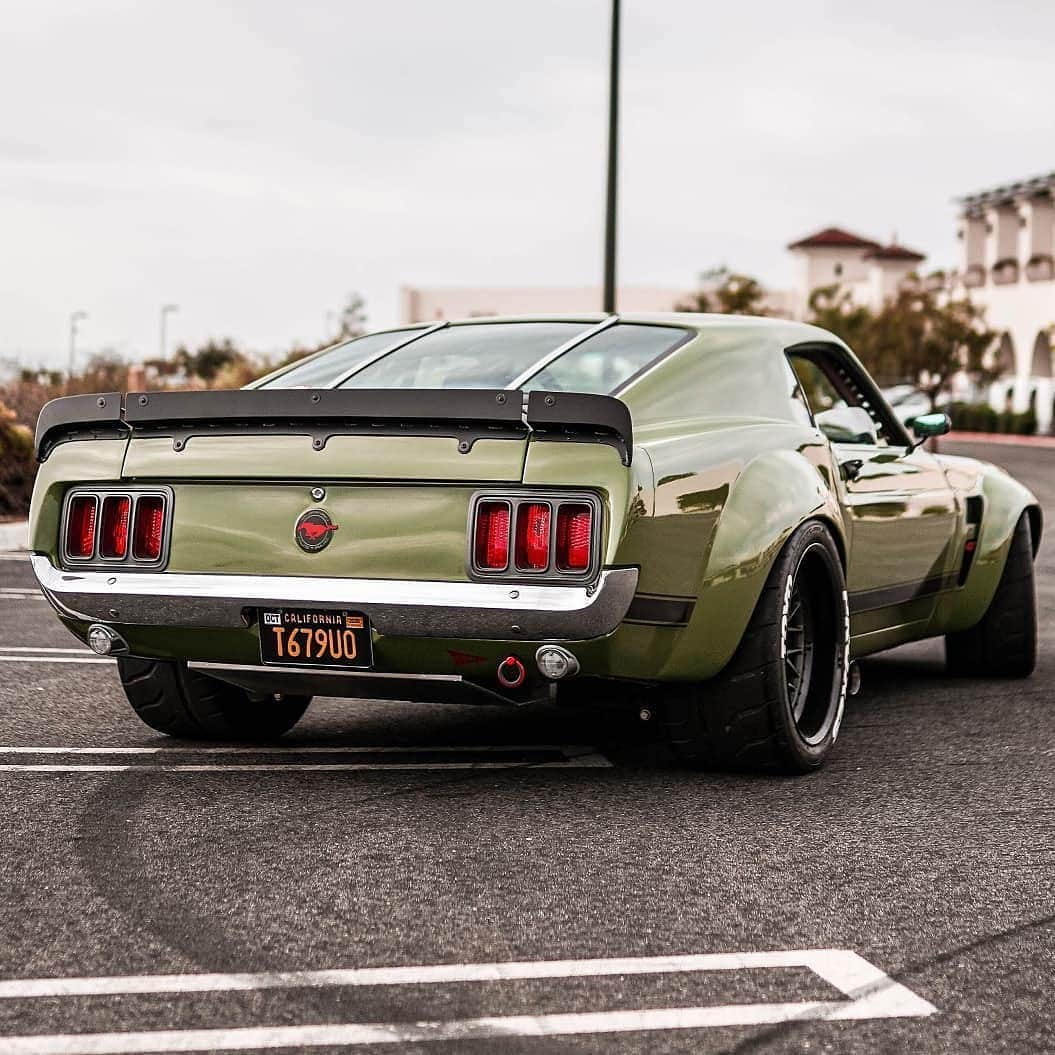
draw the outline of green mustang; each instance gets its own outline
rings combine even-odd
[[[944,414],[918,417],[909,435],[851,351],[829,332],[784,320],[664,314],[472,320],[375,332],[326,350],[238,391],[121,393],[65,397],[45,406],[37,426],[38,477],[31,510],[32,564],[43,591],[65,625],[99,654],[114,655],[131,706],[150,727],[178,737],[268,739],[293,727],[314,695],[516,705],[542,700],[621,702],[661,714],[676,752],[705,766],[806,771],[819,766],[837,739],[854,659],[912,640],[943,635],[952,673],[1020,677],[1032,673],[1037,649],[1033,560],[1042,528],[1036,498],[1002,471],[971,459],[931,454],[919,445],[950,427]]]

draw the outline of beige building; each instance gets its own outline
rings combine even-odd
[[[795,285],[789,290],[767,290],[763,305],[770,314],[802,319],[808,315],[809,294],[816,288],[837,283],[849,289],[857,301],[876,307],[895,292],[899,284],[925,257],[897,244],[885,245],[831,226],[788,246],[797,264]],[[564,314],[599,311],[602,299],[600,287],[402,287],[400,291],[400,321],[406,323],[430,322],[443,319],[525,315],[545,313]],[[635,312],[669,311],[692,296],[694,289],[657,286],[626,286],[619,289],[618,302],[620,311]],[[714,281],[706,278],[695,290],[713,289]]]
[[[837,285],[850,292],[855,302],[876,309],[893,296],[908,276],[917,270],[925,256],[893,241],[887,246],[837,227],[828,227],[790,244],[788,248],[797,264],[794,286],[790,293],[792,317],[803,319],[809,315],[809,297],[815,289]]]
[[[600,287],[442,287],[418,288],[406,286],[400,288],[400,321],[406,323],[430,322],[434,320],[515,315],[595,313],[601,310],[602,294]],[[619,288],[618,301],[620,310],[630,312],[671,311],[674,305],[689,295],[689,290],[655,286],[628,286]]]
[[[960,262],[958,270],[946,279],[951,296],[967,296],[985,306],[988,325],[1002,334],[996,355],[1006,375],[990,389],[991,403],[1000,410],[1009,403],[1019,412],[1034,407],[1040,432],[1052,430],[1055,390],[1052,342],[1055,320],[1055,172],[1043,176],[974,193],[961,199],[959,224]]]

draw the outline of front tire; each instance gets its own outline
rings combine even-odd
[[[798,529],[785,545],[771,571],[737,651],[720,675],[705,683],[672,689],[663,711],[670,744],[681,760],[706,768],[803,773],[818,768],[830,752],[838,736],[845,706],[849,649],[849,619],[843,567],[831,533],[823,523],[813,521]]]
[[[1029,515],[1024,513],[1016,525],[1003,571],[993,598],[981,622],[968,630],[946,635],[946,668],[951,675],[963,676],[1023,678],[1029,676],[1035,670],[1037,649],[1037,619],[1032,536]]]
[[[244,690],[191,670],[183,663],[122,657],[117,660],[119,675],[128,701],[143,723],[160,732],[177,738],[243,742],[256,742],[276,739],[294,726],[308,708],[311,696],[254,697]]]

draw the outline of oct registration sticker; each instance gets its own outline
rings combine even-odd
[[[363,614],[351,611],[300,609],[262,610],[259,622],[262,662],[272,664],[298,666],[321,666],[365,669],[372,667],[372,641],[368,619]]]

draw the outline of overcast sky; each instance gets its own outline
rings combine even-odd
[[[170,326],[172,343],[226,335],[254,349],[271,350],[321,338],[327,317],[353,289],[365,294],[372,325],[396,321],[398,285],[578,285],[600,282],[609,0],[244,0],[17,0],[0,0],[0,354],[62,363],[70,311],[84,309],[83,347],[111,346],[129,355],[156,354],[159,305],[180,304]],[[624,0],[623,136],[620,279],[627,283],[690,285],[699,271],[722,262],[778,286],[790,277],[785,243],[820,226],[836,223],[879,239],[896,233],[935,266],[955,261],[954,195],[1055,169],[1051,70],[1055,12],[1053,0],[711,1]]]

